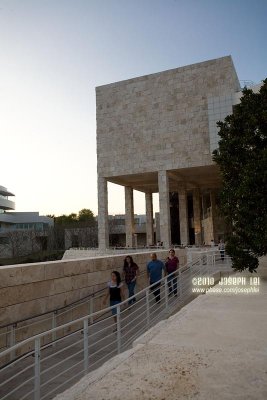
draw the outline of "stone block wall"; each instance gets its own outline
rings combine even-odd
[[[230,96],[241,89],[231,57],[228,56],[162,72],[114,83],[96,88],[97,122],[97,141],[98,175],[104,177],[120,176],[130,174],[203,166],[212,164],[210,149],[209,122],[209,99],[221,96]]]
[[[35,316],[42,313],[46,313],[68,305],[100,289],[105,288],[112,270],[122,271],[123,262],[125,254],[105,256],[87,259],[81,259],[51,262],[0,267],[0,326],[11,324],[16,321]],[[31,321],[17,324],[16,342],[33,335],[52,328],[51,321],[52,313],[45,317],[34,319],[37,323],[33,326]],[[67,312],[57,314],[57,325],[63,324],[73,319],[86,315],[89,311],[88,305],[81,305]],[[132,254],[134,260],[139,266],[141,272],[146,271],[146,265],[150,258],[150,252]],[[6,347],[10,339],[8,335],[1,335],[10,330],[10,327],[0,329],[0,348]],[[147,286],[147,276],[143,273],[138,281],[138,291]],[[181,266],[186,263],[186,257],[185,250],[181,249],[177,251]],[[93,311],[99,310],[101,306],[101,297],[94,302]],[[159,259],[165,260],[167,253],[165,249],[157,252]]]

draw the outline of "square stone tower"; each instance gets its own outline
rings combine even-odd
[[[145,192],[146,203],[147,245],[153,244],[153,214],[152,193],[159,192],[160,218],[160,238],[166,248],[173,243],[186,245],[190,243],[201,244],[204,239],[216,235],[215,223],[216,191],[220,186],[220,178],[217,167],[212,160],[212,151],[217,147],[218,139],[216,121],[224,119],[226,115],[231,114],[236,92],[240,91],[239,81],[231,57],[228,56],[212,60],[102,86],[96,88],[98,192],[99,247],[103,250],[109,246],[108,229],[108,204],[107,181],[125,186],[126,234],[126,245],[132,247],[134,235],[134,220],[133,189]],[[170,198],[177,199],[171,203]]]

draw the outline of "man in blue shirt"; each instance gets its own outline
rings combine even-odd
[[[157,257],[156,253],[152,253],[151,256],[151,260],[147,265],[147,274],[149,281],[149,285],[153,285],[151,289],[151,290],[155,297],[156,302],[159,303],[160,301],[160,290],[162,275],[163,269],[164,271],[164,266],[163,262],[157,259]]]

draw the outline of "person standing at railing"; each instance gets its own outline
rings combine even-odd
[[[135,295],[134,294],[134,290],[136,285],[137,276],[139,275],[139,269],[138,265],[134,262],[132,257],[131,256],[127,256],[124,260],[123,273],[124,278],[127,285],[129,294],[129,298],[130,298]],[[134,303],[136,300],[135,296],[133,298],[129,300],[128,304],[130,305]]]
[[[151,289],[151,290],[155,297],[156,302],[159,303],[160,301],[160,290],[162,275],[163,270],[164,272],[164,266],[163,262],[157,259],[157,257],[156,253],[152,253],[151,256],[151,260],[147,265],[147,274],[149,282],[149,285],[153,285]]]
[[[120,304],[125,298],[124,293],[123,282],[122,284],[120,273],[117,271],[112,271],[111,275],[111,279],[108,283],[108,290],[103,300],[103,305],[107,302],[108,296],[110,299],[110,307]],[[112,314],[114,317],[114,321],[116,325],[117,322],[117,307],[112,308]],[[115,330],[116,332],[116,327]]]
[[[179,260],[177,256],[176,257],[174,248],[169,250],[169,255],[166,260],[165,265],[165,272],[167,276],[167,280],[169,289],[169,297],[173,292],[174,296],[177,296],[177,277],[175,271],[177,271],[179,267]]]

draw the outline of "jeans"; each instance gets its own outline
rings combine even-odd
[[[150,289],[153,294],[155,297],[155,299],[157,303],[160,302],[160,290],[161,282],[156,283],[150,282],[150,285],[154,284],[152,285],[154,286]]]
[[[134,290],[136,285],[136,281],[132,282],[131,282],[127,284],[129,293],[129,298],[133,296],[134,294]],[[130,299],[128,302],[129,305],[133,304],[136,300],[135,296],[134,298]]]
[[[111,300],[110,301],[110,307],[111,307],[113,306],[121,303],[121,301]],[[117,307],[115,307],[110,311],[112,311],[112,315],[117,315]]]
[[[225,251],[224,250],[220,250],[221,259],[223,262],[224,258],[224,255]]]
[[[177,295],[177,278],[174,273],[170,277],[168,274],[167,279],[169,290],[169,294],[172,294]]]

